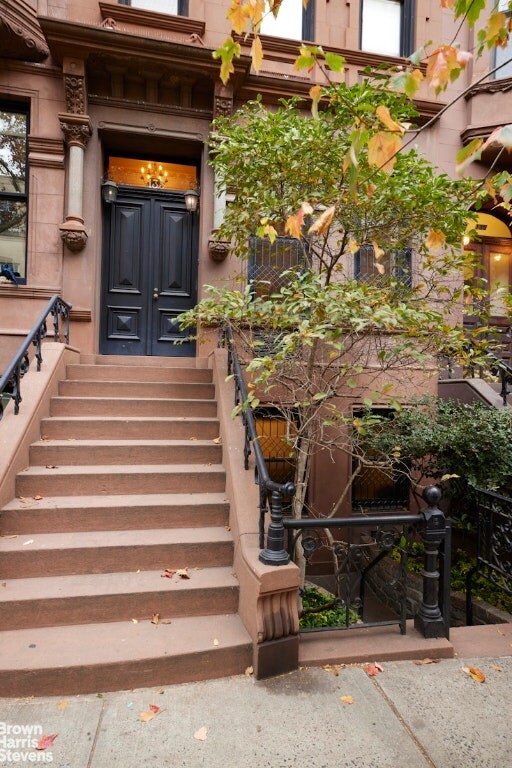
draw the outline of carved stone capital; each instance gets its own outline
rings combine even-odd
[[[299,630],[297,595],[297,589],[260,595],[257,602],[257,621],[258,643],[269,641],[298,634]]]
[[[87,115],[76,115],[68,113],[60,113],[58,116],[61,129],[63,132],[67,146],[74,145],[80,146],[84,151],[92,134],[92,127],[90,119]]]
[[[215,96],[214,103],[214,119],[221,116],[226,117],[230,117],[233,112],[233,101],[232,97],[227,97]]]
[[[62,240],[70,251],[74,253],[78,253],[84,249],[87,242],[88,236],[84,224],[77,219],[69,219],[59,227]]]

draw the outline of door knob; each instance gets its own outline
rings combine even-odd
[[[154,288],[153,291],[153,299],[155,300],[159,298],[159,295],[158,288]]]

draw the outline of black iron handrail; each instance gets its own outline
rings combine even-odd
[[[52,314],[54,332],[53,337],[55,341],[63,340],[64,343],[69,344],[69,313],[72,306],[58,296],[53,296],[43,310],[9,365],[0,378],[0,420],[2,419],[4,410],[4,400],[14,400],[14,414],[18,415],[20,402],[22,401],[21,392],[21,380],[30,366],[29,351],[32,344],[35,348],[35,358],[37,362],[37,371],[40,371],[43,360],[42,351],[42,341],[47,335],[47,317]],[[62,333],[60,329],[60,319],[65,324]]]
[[[283,529],[289,532],[288,549],[292,553],[300,536],[306,559],[316,551],[315,543],[304,539],[303,532],[322,530],[363,528],[372,530],[372,541],[381,551],[368,562],[362,558],[363,545],[351,543],[348,536],[346,541],[336,543],[334,547],[337,562],[336,579],[344,579],[343,597],[339,594],[336,602],[344,606],[346,610],[346,620],[341,629],[395,625],[399,625],[402,634],[406,633],[407,593],[407,560],[411,531],[415,530],[420,534],[424,548],[423,595],[414,619],[415,627],[426,637],[449,637],[450,617],[451,526],[438,506],[442,492],[435,485],[425,489],[423,496],[427,504],[427,508],[416,514],[355,515],[339,518],[282,519]],[[400,601],[399,618],[381,621],[363,621],[367,575],[395,546],[401,550],[400,575]],[[354,603],[360,618],[356,624],[350,624],[349,610]],[[360,593],[353,603],[353,580]],[[320,628],[328,630],[333,627]]]
[[[245,469],[249,469],[249,457],[252,450],[255,460],[256,481],[259,486],[259,544],[261,551],[259,557],[260,561],[268,565],[283,565],[288,563],[290,559],[289,555],[284,546],[282,523],[283,497],[293,496],[296,488],[292,482],[278,483],[271,479],[268,470],[258,437],[254,412],[248,401],[248,394],[241,366],[236,349],[231,326],[227,325],[222,329],[228,352],[228,374],[233,376],[235,384],[235,406],[242,404],[241,413],[245,430],[244,447],[244,463]],[[270,521],[267,532],[267,540],[265,547],[264,543],[265,516],[270,506]]]

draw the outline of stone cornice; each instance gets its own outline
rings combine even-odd
[[[85,60],[94,53],[103,55],[107,52],[114,59],[133,55],[135,51],[138,57],[148,62],[164,62],[167,66],[171,65],[181,70],[185,68],[191,73],[202,72],[217,80],[219,71],[219,63],[212,58],[212,50],[198,43],[194,45],[190,42],[174,41],[154,37],[142,36],[134,32],[110,30],[96,26],[46,17],[38,17],[53,56],[60,64],[66,56]],[[250,60],[246,55],[234,62],[235,73],[231,76],[235,82],[249,70]]]
[[[324,52],[335,53],[344,57],[347,64],[362,67],[370,66],[374,70],[379,71],[384,64],[388,69],[391,65],[397,68],[404,68],[410,64],[408,58],[388,56],[384,54],[377,54],[354,49],[346,49],[322,45]],[[297,56],[302,41],[292,40],[282,38],[260,35],[266,60],[294,61]],[[234,39],[244,47],[250,48],[254,37],[253,35],[244,36],[235,34]],[[421,64],[418,68],[425,72],[426,65]],[[304,45],[314,45],[314,43],[305,42]]]
[[[88,99],[90,104],[101,105],[113,107],[117,106],[124,109],[132,109],[141,112],[147,112],[154,116],[155,111],[162,114],[167,114],[195,118],[203,120],[211,121],[213,116],[212,110],[206,110],[167,105],[149,103],[131,102],[126,99],[106,97],[92,94]]]
[[[35,12],[25,0],[3,0],[0,4],[0,45],[1,57],[5,59],[12,59],[30,62],[40,62],[49,56],[49,50],[37,20]]]
[[[196,34],[200,36],[204,35],[205,29],[205,22],[187,17],[155,12],[118,4],[119,3],[99,2],[100,11],[103,19],[111,18],[118,22],[141,26],[178,32],[188,35]]]
[[[465,99],[468,100],[480,94],[491,94],[501,92],[507,92],[512,90],[512,77],[507,78],[497,79],[474,85],[465,95]]]
[[[44,299],[48,300],[56,295],[60,295],[61,289],[59,288],[51,288],[31,287],[23,285],[13,286],[15,285],[0,285],[0,298],[25,299]]]

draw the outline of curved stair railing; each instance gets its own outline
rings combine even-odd
[[[72,306],[58,296],[53,296],[41,313],[9,365],[0,378],[0,421],[3,416],[5,406],[12,400],[14,404],[14,414],[18,416],[20,404],[22,400],[21,391],[21,380],[28,369],[30,364],[29,350],[33,344],[35,348],[35,357],[37,364],[37,371],[40,371],[43,360],[42,349],[42,342],[48,335],[47,323],[50,315],[53,321],[53,340],[69,344],[69,314]]]
[[[335,529],[347,530],[346,541],[341,544],[343,551],[335,548],[338,578],[356,576],[355,580],[359,586],[359,596],[354,603],[361,618],[364,610],[365,590],[370,572],[397,545],[402,549],[399,577],[400,607],[398,620],[348,623],[351,588],[344,597],[336,598],[338,603],[347,607],[347,622],[336,629],[346,629],[396,624],[405,635],[408,594],[407,556],[413,532],[419,535],[424,548],[422,580],[422,595],[414,619],[415,628],[426,638],[449,637],[450,613],[451,525],[438,505],[441,498],[441,490],[434,486],[425,489],[423,496],[427,506],[417,513],[357,515],[340,518],[308,518],[294,519],[284,515],[283,498],[292,496],[296,490],[293,483],[278,484],[270,478],[257,432],[255,416],[248,399],[248,393],[234,339],[232,328],[227,323],[221,330],[221,340],[225,343],[228,353],[228,375],[233,377],[235,386],[235,406],[242,405],[241,414],[245,430],[244,447],[244,466],[248,471],[250,454],[254,452],[256,481],[259,486],[259,560],[266,565],[280,566],[288,564],[292,558],[296,543],[300,538],[306,559],[316,551],[315,537],[320,530],[327,536]],[[357,529],[369,529],[377,552],[366,559],[359,541],[350,542],[350,532]],[[270,520],[265,538],[265,516],[270,508]]]

